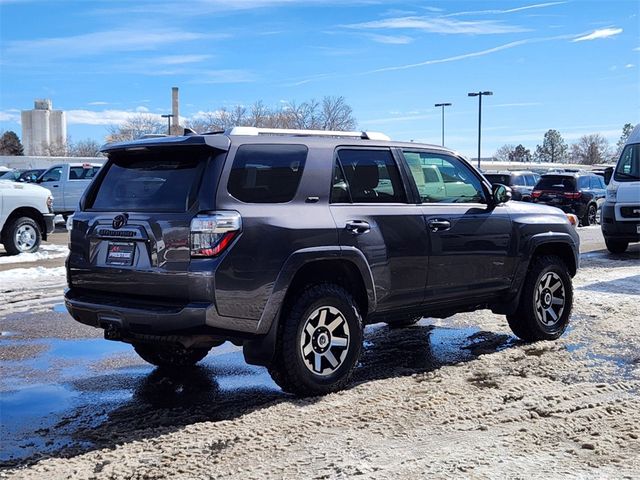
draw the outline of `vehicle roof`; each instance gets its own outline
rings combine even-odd
[[[482,173],[485,173],[483,174],[500,175],[515,175],[528,174],[532,174],[536,175],[536,173],[532,171],[527,170],[503,171],[488,170]]]
[[[303,144],[319,148],[333,148],[343,146],[397,147],[411,149],[426,149],[461,156],[455,151],[438,145],[388,140],[375,140],[351,137],[337,136],[289,135],[282,134],[252,135],[229,135],[223,132],[218,132],[209,134],[189,134],[181,136],[171,136],[148,138],[124,142],[105,144],[100,151],[107,153],[112,153],[120,151],[133,150],[165,146],[207,146],[221,150],[229,150],[232,144],[261,144],[268,143],[291,144]]]
[[[573,177],[588,176],[595,176],[596,174],[592,172],[586,171],[579,171],[577,172],[553,172],[543,173],[540,177],[557,176]]]

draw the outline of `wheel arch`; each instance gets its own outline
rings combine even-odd
[[[12,211],[6,220],[0,234],[3,238],[8,227],[15,219],[22,217],[28,217],[34,220],[37,224],[40,230],[40,233],[43,240],[47,240],[47,230],[44,217],[40,211],[32,207],[19,207]]]

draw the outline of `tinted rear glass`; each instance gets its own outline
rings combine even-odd
[[[284,203],[292,200],[297,190],[304,167],[308,151],[306,146],[300,145],[248,144],[239,147],[236,153],[228,183],[228,191],[234,198],[247,203]]]
[[[548,190],[571,191],[575,190],[575,178],[566,176],[554,175],[550,175],[548,176],[543,176],[536,185],[536,189],[543,190]]]
[[[484,174],[485,178],[492,184],[498,184],[509,185],[510,183],[510,175],[492,174]]]
[[[135,211],[185,212],[195,200],[202,173],[209,153],[200,149],[181,148],[141,153],[113,155],[91,204],[87,207],[92,210],[109,211]]]

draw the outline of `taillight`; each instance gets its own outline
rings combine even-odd
[[[214,257],[222,253],[232,242],[241,229],[242,224],[240,213],[231,211],[220,211],[216,212],[199,214],[192,219],[190,228],[191,232],[190,236],[191,240],[191,257]]]
[[[581,197],[581,192],[565,192],[564,195],[565,198],[572,199],[577,199]]]
[[[531,195],[533,199],[534,198],[539,198],[541,196],[542,192],[543,191],[537,190],[533,190]]]

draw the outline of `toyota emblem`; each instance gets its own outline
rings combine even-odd
[[[113,228],[115,229],[119,229],[126,225],[127,221],[127,216],[123,214],[118,214],[114,219],[112,223]]]

